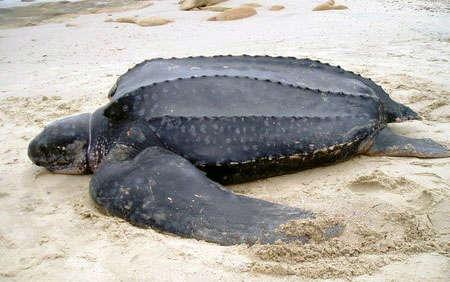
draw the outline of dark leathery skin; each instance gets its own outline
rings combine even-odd
[[[298,209],[234,194],[210,180],[186,160],[160,147],[149,147],[132,159],[119,162],[110,162],[100,168],[92,179],[90,192],[95,202],[103,207],[111,214],[122,217],[139,226],[151,226],[167,232],[226,245],[245,243],[252,244],[257,242],[264,243],[272,243],[278,240],[289,241],[294,240],[307,241],[305,237],[289,237],[277,230],[280,225],[292,220],[309,218],[314,217],[312,213]]]
[[[145,120],[165,147],[182,156],[206,171],[220,171],[223,177],[213,179],[223,182],[240,182],[285,173],[291,171],[346,159],[350,156],[358,153],[358,144],[371,136],[384,125],[382,107],[377,98],[365,95],[349,95],[341,93],[324,92],[263,80],[240,77],[216,76],[212,77],[197,77],[159,83],[141,88],[111,103],[109,107],[117,107],[115,114],[127,120]],[[284,158],[288,159],[281,162],[286,169],[276,169],[277,165],[270,161]],[[240,166],[248,168],[248,173],[241,173],[242,178],[237,176]],[[194,87],[196,83],[205,87]],[[208,94],[209,89],[215,89],[212,93]],[[255,164],[249,167],[249,163]]]
[[[430,158],[441,158],[450,157],[450,152],[447,147],[436,142],[428,138],[424,139],[418,139],[401,136],[396,134],[386,127],[378,133],[375,139],[373,140],[372,145],[365,154],[370,155],[383,155],[409,157]]]
[[[382,88],[371,80],[349,71],[344,70],[338,66],[334,66],[314,60],[288,57],[253,56],[244,55],[240,56],[224,56],[175,58],[165,59],[160,58],[144,61],[129,70],[119,78],[109,94],[113,100],[144,86],[163,81],[204,75],[211,76],[216,75],[245,76],[271,80],[324,91],[341,92],[349,94],[365,94],[379,98],[384,107],[387,122],[419,118],[417,114],[408,107],[394,101],[389,96]]]

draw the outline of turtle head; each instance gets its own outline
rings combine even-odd
[[[67,174],[84,174],[89,172],[87,153],[90,141],[89,122],[91,114],[86,113],[65,118],[54,122],[45,127],[44,130],[31,141],[28,148],[28,155],[32,162],[39,166],[42,166],[53,172]]]

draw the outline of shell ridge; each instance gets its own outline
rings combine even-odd
[[[339,73],[345,73],[359,77],[362,82],[367,86],[372,86],[377,88],[377,90],[380,90],[389,97],[391,97],[383,89],[382,87],[372,81],[372,80],[352,71],[343,69],[339,66],[334,66],[328,63],[323,62],[319,60],[314,60],[307,58],[299,58],[291,56],[281,56],[273,57],[266,55],[247,55],[249,54],[234,55],[228,54],[230,55],[222,55],[200,56],[176,57],[164,58],[160,57],[144,60],[144,61],[134,65],[133,67],[129,68],[127,72],[123,74],[117,79],[116,83],[119,84],[120,80],[129,72],[139,68],[139,67],[152,62],[160,60],[171,60],[175,61],[185,59],[189,59],[204,58],[208,59],[215,58],[234,57],[253,58],[263,58],[265,59],[270,58],[274,58],[283,60],[287,62],[304,63],[312,63],[320,64],[312,67],[319,68],[325,66],[338,72]],[[370,85],[366,84],[369,83]]]
[[[292,88],[314,92],[318,94],[328,94],[338,96],[345,96],[356,97],[364,99],[372,99],[379,102],[380,98],[365,94],[356,94],[340,92],[325,91],[318,89],[314,89],[307,87],[283,82],[269,79],[263,79],[255,77],[234,75],[224,75],[216,74],[214,75],[209,75],[191,76],[186,78],[180,77],[173,79],[165,80],[161,82],[154,82],[148,85],[138,87],[134,90],[129,92],[118,99],[119,100],[124,97],[130,96],[146,88],[154,87],[154,86],[163,84],[167,84],[172,82],[183,81],[198,79],[215,78],[228,78],[245,79],[249,79],[257,81],[266,82]]]
[[[198,116],[189,116],[167,115],[155,116],[146,120],[149,121],[160,119],[172,119],[176,118],[190,120],[212,120],[235,119],[247,119],[264,118],[268,120],[273,119],[286,118],[298,120],[338,120],[342,118],[347,118],[351,119],[363,117],[366,117],[365,114],[352,115],[347,115],[322,116],[296,116],[288,115],[284,116],[262,115],[232,116],[204,116],[206,115]]]

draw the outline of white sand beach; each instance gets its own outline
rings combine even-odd
[[[292,281],[316,279],[368,281],[388,280],[401,281],[448,281],[450,274],[450,158],[430,159],[358,156],[339,164],[229,187],[235,192],[287,205],[304,208],[331,217],[338,217],[346,226],[344,233],[336,240],[305,245],[241,246],[226,247],[135,227],[124,221],[101,213],[94,205],[88,194],[89,176],[74,176],[53,174],[32,164],[27,155],[27,143],[49,122],[67,115],[90,111],[107,102],[107,93],[119,75],[143,60],[158,57],[176,57],[200,55],[239,54],[306,57],[337,65],[370,78],[383,87],[394,99],[411,107],[424,119],[389,125],[395,132],[411,137],[432,139],[450,147],[450,7],[448,1],[345,0],[337,1],[350,9],[313,12],[312,8],[321,2],[313,0],[232,0],[218,4],[224,7],[236,7],[249,2],[258,3],[257,15],[234,21],[206,21],[217,13],[210,11],[180,11],[176,0],[156,1],[135,6],[145,8],[126,10],[119,8],[93,11],[79,15],[60,15],[55,19],[0,26],[0,212],[0,281],[59,281],[63,280],[104,281]],[[122,17],[145,18],[155,16],[174,21],[164,25],[146,27],[107,20]],[[269,11],[271,5],[284,5],[281,11]]]

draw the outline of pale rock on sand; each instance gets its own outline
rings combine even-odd
[[[333,0],[329,0],[325,2],[321,4],[320,4],[313,8],[313,11],[317,11],[334,10],[341,10],[348,9],[348,7],[343,5],[335,5],[335,1]]]
[[[180,9],[183,10],[190,10],[203,7],[215,5],[220,3],[223,2],[228,1],[226,0],[182,0],[178,3],[180,4]]]
[[[207,6],[205,7],[200,7],[201,11],[202,10],[217,12],[223,12],[232,8],[228,7],[216,6]]]
[[[159,17],[150,17],[148,18],[138,19],[136,22],[137,25],[144,26],[155,26],[164,25],[173,22],[173,20],[171,20]]]
[[[279,11],[285,8],[283,5],[273,5],[269,7],[269,10],[272,11]]]
[[[262,7],[262,5],[257,3],[244,3],[246,4],[242,4],[241,7],[248,7],[257,8]]]
[[[119,17],[121,18],[117,18],[117,19],[113,21],[115,22],[122,23],[136,23],[137,19],[134,17]]]
[[[233,8],[225,11],[215,16],[209,18],[208,21],[228,21],[246,18],[257,14],[256,10],[254,8],[250,7],[241,7],[237,8]]]
[[[190,10],[196,8],[207,6],[208,2],[208,0],[183,0],[179,2],[181,11],[182,10]]]
[[[130,23],[145,27],[150,26],[156,26],[168,24],[169,23],[174,21],[163,18],[159,17],[154,16],[156,17],[150,17],[141,19],[134,17],[122,17],[115,20],[114,22],[125,23]]]

